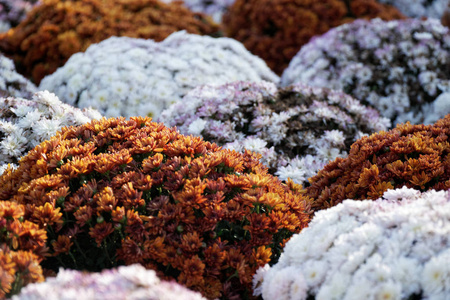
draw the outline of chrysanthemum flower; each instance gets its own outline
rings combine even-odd
[[[56,277],[48,278],[43,283],[31,284],[22,289],[20,293],[12,298],[12,300],[24,300],[28,299],[43,300],[48,299],[49,295],[54,299],[68,300],[69,299],[126,299],[130,300],[147,299],[170,300],[176,299],[191,300],[207,300],[201,294],[189,290],[176,282],[163,281],[158,278],[155,271],[151,270],[147,270],[142,266],[135,264],[136,265],[123,266],[110,270],[105,270],[99,273],[91,273],[73,270],[65,270],[61,268]]]
[[[447,139],[450,134],[450,115],[432,125],[412,125],[408,123],[399,125],[394,129],[387,132],[380,132],[360,139],[352,145],[348,157],[344,158],[338,158],[324,167],[318,174],[310,179],[311,184],[307,189],[307,194],[313,198],[313,209],[318,210],[333,206],[346,199],[378,199],[387,189],[399,188],[405,185],[410,188],[424,191],[433,189],[438,190],[446,190],[450,188],[450,144]]]
[[[159,120],[170,126],[176,126],[181,133],[201,136],[207,140],[241,152],[248,150],[262,154],[261,161],[269,167],[270,172],[285,180],[290,177],[294,182],[307,185],[307,178],[316,174],[318,170],[337,157],[344,157],[352,144],[357,138],[378,131],[387,129],[390,125],[389,119],[381,118],[376,110],[360,104],[360,102],[341,92],[299,84],[286,88],[278,89],[273,83],[263,82],[259,83],[235,82],[219,86],[202,86],[191,91],[182,100],[163,112]]]
[[[189,91],[199,85],[206,84],[218,85],[237,80],[245,80],[257,82],[264,80],[278,82],[280,78],[273,73],[261,59],[248,52],[242,44],[230,38],[214,38],[180,31],[172,34],[163,41],[158,43],[152,40],[123,37],[112,37],[100,43],[91,45],[86,52],[73,55],[65,65],[52,74],[43,78],[39,89],[54,91],[64,102],[80,108],[92,106],[108,117],[117,117],[144,116],[157,117],[162,110],[179,101]]]
[[[450,266],[448,262],[450,258],[450,250],[448,239],[450,232],[450,195],[448,191],[430,191],[422,193],[416,190],[404,187],[400,189],[386,191],[382,198],[375,201],[368,200],[362,201],[347,200],[336,206],[316,213],[308,227],[288,241],[278,263],[272,266],[259,269],[254,277],[255,295],[262,295],[263,299],[270,300],[345,299],[445,299],[450,293]]]
[[[352,21],[358,18],[363,19],[381,18],[385,20],[400,19],[405,17],[397,9],[389,5],[384,5],[374,0],[323,0],[319,1],[303,0],[236,0],[223,17],[223,22],[225,35],[236,39],[242,42],[250,52],[263,58],[271,69],[280,75],[287,66],[289,62],[300,49],[305,44],[314,36],[322,34],[332,28]]]
[[[63,103],[53,94],[46,91],[41,91],[34,94],[31,100],[10,97],[6,98],[0,98],[0,176],[9,165],[14,169],[21,157],[38,144],[54,135],[60,129],[65,126],[80,125],[95,119],[100,119],[101,115],[96,110],[89,108],[81,110]]]
[[[450,113],[450,30],[435,19],[422,20],[416,19],[385,21],[376,19],[371,21],[359,20],[333,29],[321,36],[314,38],[298,52],[282,75],[282,85],[290,85],[296,82],[307,82],[312,85],[342,90],[346,93],[379,110],[382,116],[390,118],[394,124],[409,121],[415,124],[430,124]]]
[[[308,224],[310,212],[308,198],[303,196],[304,191],[291,181],[284,185],[277,177],[267,174],[267,170],[250,151],[243,154],[221,148],[197,137],[185,136],[147,118],[133,117],[129,121],[123,118],[94,121],[78,127],[65,127],[55,136],[37,146],[24,157],[15,171],[8,169],[0,179],[0,199],[26,204],[24,218],[47,230],[50,256],[42,262],[42,266],[56,271],[60,267],[97,271],[119,265],[139,263],[147,268],[156,270],[163,279],[174,279],[210,299],[244,297],[251,295],[251,278],[257,268],[267,263],[276,262],[284,244],[292,234],[298,232]]]
[[[218,25],[205,15],[191,12],[180,3],[174,3],[166,4],[158,0],[92,0],[88,1],[72,0],[41,0],[41,4],[34,9],[19,25],[8,32],[0,35],[0,51],[13,59],[19,72],[39,84],[44,76],[52,73],[64,64],[71,55],[86,50],[90,44],[99,42],[112,36],[126,36],[138,38],[153,39],[158,41],[162,40],[172,33],[183,29],[191,33],[214,35],[218,34]]]
[[[36,86],[16,71],[13,61],[0,53],[0,97],[11,97],[30,98],[37,90]]]

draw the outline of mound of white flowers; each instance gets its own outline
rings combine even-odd
[[[13,300],[75,300],[79,299],[88,300],[104,299],[115,300],[123,299],[132,300],[144,299],[171,300],[177,299],[190,300],[207,300],[200,293],[192,291],[181,285],[173,281],[172,282],[160,280],[157,276],[155,270],[148,270],[140,265],[137,264],[128,266],[121,266],[116,269],[105,270],[99,273],[89,273],[80,271],[60,269],[56,278],[48,277],[45,282],[29,284],[21,290],[20,294],[12,297]]]
[[[53,94],[47,91],[42,91],[35,93],[31,100],[10,97],[6,98],[0,98],[0,176],[10,163],[13,169],[21,157],[43,141],[48,139],[63,127],[80,125],[102,117],[99,112],[91,108],[81,110],[63,103]]]
[[[381,117],[375,109],[364,106],[357,100],[341,92],[299,84],[279,90],[275,84],[268,82],[244,82],[240,81],[217,86],[206,85],[198,87],[187,94],[180,102],[173,105],[162,113],[159,120],[169,126],[176,126],[182,134],[202,136],[206,140],[243,153],[246,149],[262,154],[261,161],[269,167],[269,171],[284,180],[291,178],[295,183],[307,184],[307,178],[314,175],[330,161],[346,155],[352,143],[364,135],[387,129],[390,125],[390,120]]]
[[[255,295],[262,295],[264,300],[311,299],[340,299],[345,300],[356,299],[448,299],[450,293],[450,195],[448,191],[430,191],[422,193],[416,190],[404,187],[396,190],[388,190],[381,199],[374,201],[360,201],[348,200],[329,209],[317,212],[308,227],[288,241],[278,263],[271,267],[260,268],[254,277]]]
[[[182,0],[185,6],[189,8],[191,11],[204,13],[209,15],[213,18],[216,23],[221,23],[222,18],[223,14],[227,11],[228,7],[232,5],[236,0]],[[176,0],[161,0],[167,4]]]
[[[122,37],[113,37],[89,47],[86,52],[73,55],[64,66],[42,80],[39,89],[47,89],[56,93],[62,101],[81,108],[92,106],[108,117],[128,116],[158,116],[162,110],[181,99],[188,91],[201,84],[222,84],[230,81],[239,80],[259,81],[264,80],[278,82],[279,78],[267,66],[264,61],[248,52],[241,43],[229,38],[215,38],[191,34],[181,31],[172,34],[163,41],[158,43],[150,40]]]
[[[423,20],[415,19],[399,20],[386,22],[379,19],[369,21],[359,20],[333,29],[321,36],[314,38],[297,53],[282,76],[282,85],[286,86],[296,82],[308,82],[308,84],[342,90],[360,100],[377,108],[383,116],[390,118],[395,123],[410,121],[415,124],[422,123],[432,123],[450,113],[450,30],[435,19]]]
[[[440,19],[447,6],[449,2],[448,0],[378,0],[379,3],[389,4],[394,6],[405,15],[414,18],[428,17],[429,18],[436,18]]]
[[[37,91],[37,87],[27,79],[17,72],[15,68],[14,62],[10,59],[0,54],[0,97],[18,97],[29,98]]]

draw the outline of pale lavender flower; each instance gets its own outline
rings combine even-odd
[[[112,37],[97,44],[91,45],[86,52],[74,54],[65,65],[52,74],[47,76],[41,81],[40,88],[50,90],[60,97],[62,101],[80,108],[92,106],[108,117],[129,116],[144,116],[157,117],[163,109],[179,101],[190,90],[201,84],[211,84],[218,85],[237,80],[261,81],[265,80],[279,82],[279,77],[270,70],[263,60],[247,51],[241,43],[229,38],[215,38],[193,34],[182,31],[172,34],[162,42],[125,37]]]
[[[11,97],[5,98],[0,98],[0,175],[4,172],[9,164],[14,169],[20,158],[37,145],[53,136],[63,127],[81,125],[95,119],[101,119],[100,112],[90,108],[81,110],[63,103],[53,94],[47,91],[42,91],[35,93],[31,100]]]
[[[390,118],[394,123],[410,122],[415,124],[420,123],[433,123],[450,112],[450,105],[444,105],[442,100],[437,100],[443,94],[446,100],[450,91],[450,31],[436,19],[421,20],[415,19],[388,21],[374,19],[369,21],[359,20],[335,28],[321,36],[314,38],[298,52],[282,75],[281,84],[285,86],[298,82],[306,82],[311,85],[339,89],[360,100],[364,104],[369,104],[379,110],[382,116]]]
[[[223,147],[241,152],[247,149],[262,155],[261,161],[275,174],[283,180],[290,178],[297,183],[308,184],[307,180],[331,160],[346,155],[355,139],[363,135],[386,129],[391,125],[387,118],[381,118],[376,110],[363,105],[357,100],[341,92],[298,84],[279,90],[275,84],[267,82],[254,83],[240,81],[218,86],[207,85],[198,87],[187,94],[180,102],[175,104],[161,114],[159,120],[169,126],[176,126],[181,133],[198,135],[209,141],[217,143]]]
[[[434,191],[423,192],[405,188],[386,192],[384,196],[377,200],[346,200],[334,207],[317,212],[307,228],[289,240],[277,264],[257,271],[253,281],[255,296],[261,295],[266,300],[340,299],[344,300],[375,299],[443,299],[450,294],[450,243],[448,239],[450,232],[450,191]],[[294,286],[294,280],[300,280],[295,286],[301,287],[302,296],[293,296],[290,292]],[[281,277],[284,283],[279,286]]]
[[[23,288],[19,294],[12,297],[12,300],[76,300],[80,299],[87,300],[105,299],[112,300],[121,300],[125,299],[130,300],[146,299],[151,300],[171,300],[175,299],[192,300],[207,300],[200,293],[192,291],[181,285],[175,282],[163,281],[158,278],[154,270],[148,270],[140,265],[136,264],[128,266],[122,266],[115,269],[105,270],[99,273],[89,273],[80,271],[60,269],[56,277],[48,277],[45,282],[30,284]]]

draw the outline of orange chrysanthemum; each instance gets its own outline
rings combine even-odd
[[[352,21],[358,18],[370,19],[378,17],[385,20],[400,19],[405,18],[398,10],[391,6],[378,3],[376,0],[324,0],[320,1],[300,0],[236,0],[223,17],[224,29],[226,35],[242,42],[250,52],[263,58],[271,69],[280,75],[288,65],[293,56],[300,50],[301,46],[307,43],[311,37],[325,33],[332,28]]]
[[[277,261],[285,241],[308,224],[310,215],[309,201],[301,187],[289,181],[286,185],[270,174],[253,153],[247,152],[243,154],[222,149],[197,137],[185,136],[147,118],[134,117],[129,120],[122,118],[95,121],[79,127],[65,128],[50,140],[39,145],[22,159],[19,168],[0,177],[0,184],[11,182],[0,191],[0,198],[28,204],[24,207],[24,217],[35,221],[48,232],[50,255],[41,264],[46,268],[56,270],[60,267],[84,269],[94,271],[122,264],[138,263],[157,270],[162,277],[175,279],[209,298],[252,297],[251,284],[252,276],[260,266]],[[49,197],[55,190],[62,190],[59,198]]]
[[[40,263],[46,254],[47,250],[46,245],[47,236],[45,230],[39,229],[38,225],[23,219],[25,214],[25,210],[24,206],[12,201],[0,201],[0,300],[13,295],[19,292],[22,287],[30,283],[43,281],[44,279]]]
[[[329,164],[315,176],[310,179],[311,186],[307,187],[307,195],[314,199],[312,206],[315,211],[335,205],[346,199],[376,199],[381,197],[386,190],[405,186],[423,191],[432,189],[439,190],[446,190],[450,188],[450,144],[448,140],[450,133],[450,114],[433,125],[412,125],[408,123],[399,125],[394,129],[387,132],[380,132],[367,137],[363,137],[352,145],[351,150],[347,158],[339,158]]]
[[[3,54],[9,56],[15,61],[18,71],[27,77],[31,77],[37,85],[44,76],[52,73],[66,62],[70,56],[75,53],[85,51],[90,44],[99,42],[113,36],[125,36],[150,39],[161,41],[174,32],[181,30],[185,30],[190,33],[213,35],[218,32],[218,25],[205,15],[191,12],[180,3],[166,3],[156,0],[59,0],[41,0],[40,5],[33,9],[24,21],[10,31],[0,35],[0,48]]]

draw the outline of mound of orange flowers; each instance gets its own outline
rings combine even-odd
[[[299,0],[236,0],[223,17],[224,29],[225,34],[242,42],[250,52],[263,58],[271,69],[280,75],[288,65],[293,56],[300,50],[301,46],[308,42],[312,36],[325,33],[331,28],[350,22],[358,18],[369,19],[378,17],[384,20],[401,19],[405,17],[395,8],[388,5],[381,4],[374,0],[325,0],[321,1]]]
[[[450,144],[448,140],[450,133],[450,114],[433,125],[421,125],[401,124],[389,131],[376,133],[368,137],[364,137],[353,144],[347,158],[338,158],[324,167],[317,175],[309,179],[311,184],[307,189],[307,195],[313,198],[312,209],[317,210],[324,209],[335,205],[346,199],[376,199],[381,197],[386,190],[405,186],[423,191],[430,190],[446,190],[450,188]]]
[[[30,283],[45,281],[40,264],[47,250],[45,245],[47,238],[45,230],[41,229],[37,225],[23,219],[24,215],[24,209],[23,205],[8,201],[0,201],[0,299],[3,299],[19,292],[22,287]]]
[[[96,121],[77,127],[65,128],[53,138],[40,144],[21,160],[17,170],[7,169],[0,179],[0,200],[13,201],[25,205],[25,218],[47,230],[50,257],[41,262],[44,268],[56,270],[60,267],[96,271],[118,265],[139,263],[158,272],[164,278],[172,278],[209,298],[251,297],[252,276],[260,266],[276,262],[287,239],[307,225],[310,213],[309,198],[303,196],[304,190],[291,182],[286,185],[267,171],[254,154],[248,152],[241,154],[220,148],[197,137],[185,136],[147,118],[134,117],[129,120],[122,118]]]
[[[57,68],[62,66],[72,54],[86,50],[90,44],[99,42],[111,36],[123,36],[153,39],[159,42],[172,33],[183,29],[190,33],[210,35],[216,34],[218,30],[218,25],[205,15],[191,12],[180,3],[167,3],[157,0],[42,0],[42,3],[31,11],[25,20],[16,27],[7,32],[0,35],[0,51],[14,60],[18,71],[38,84],[44,76],[53,73]]]

